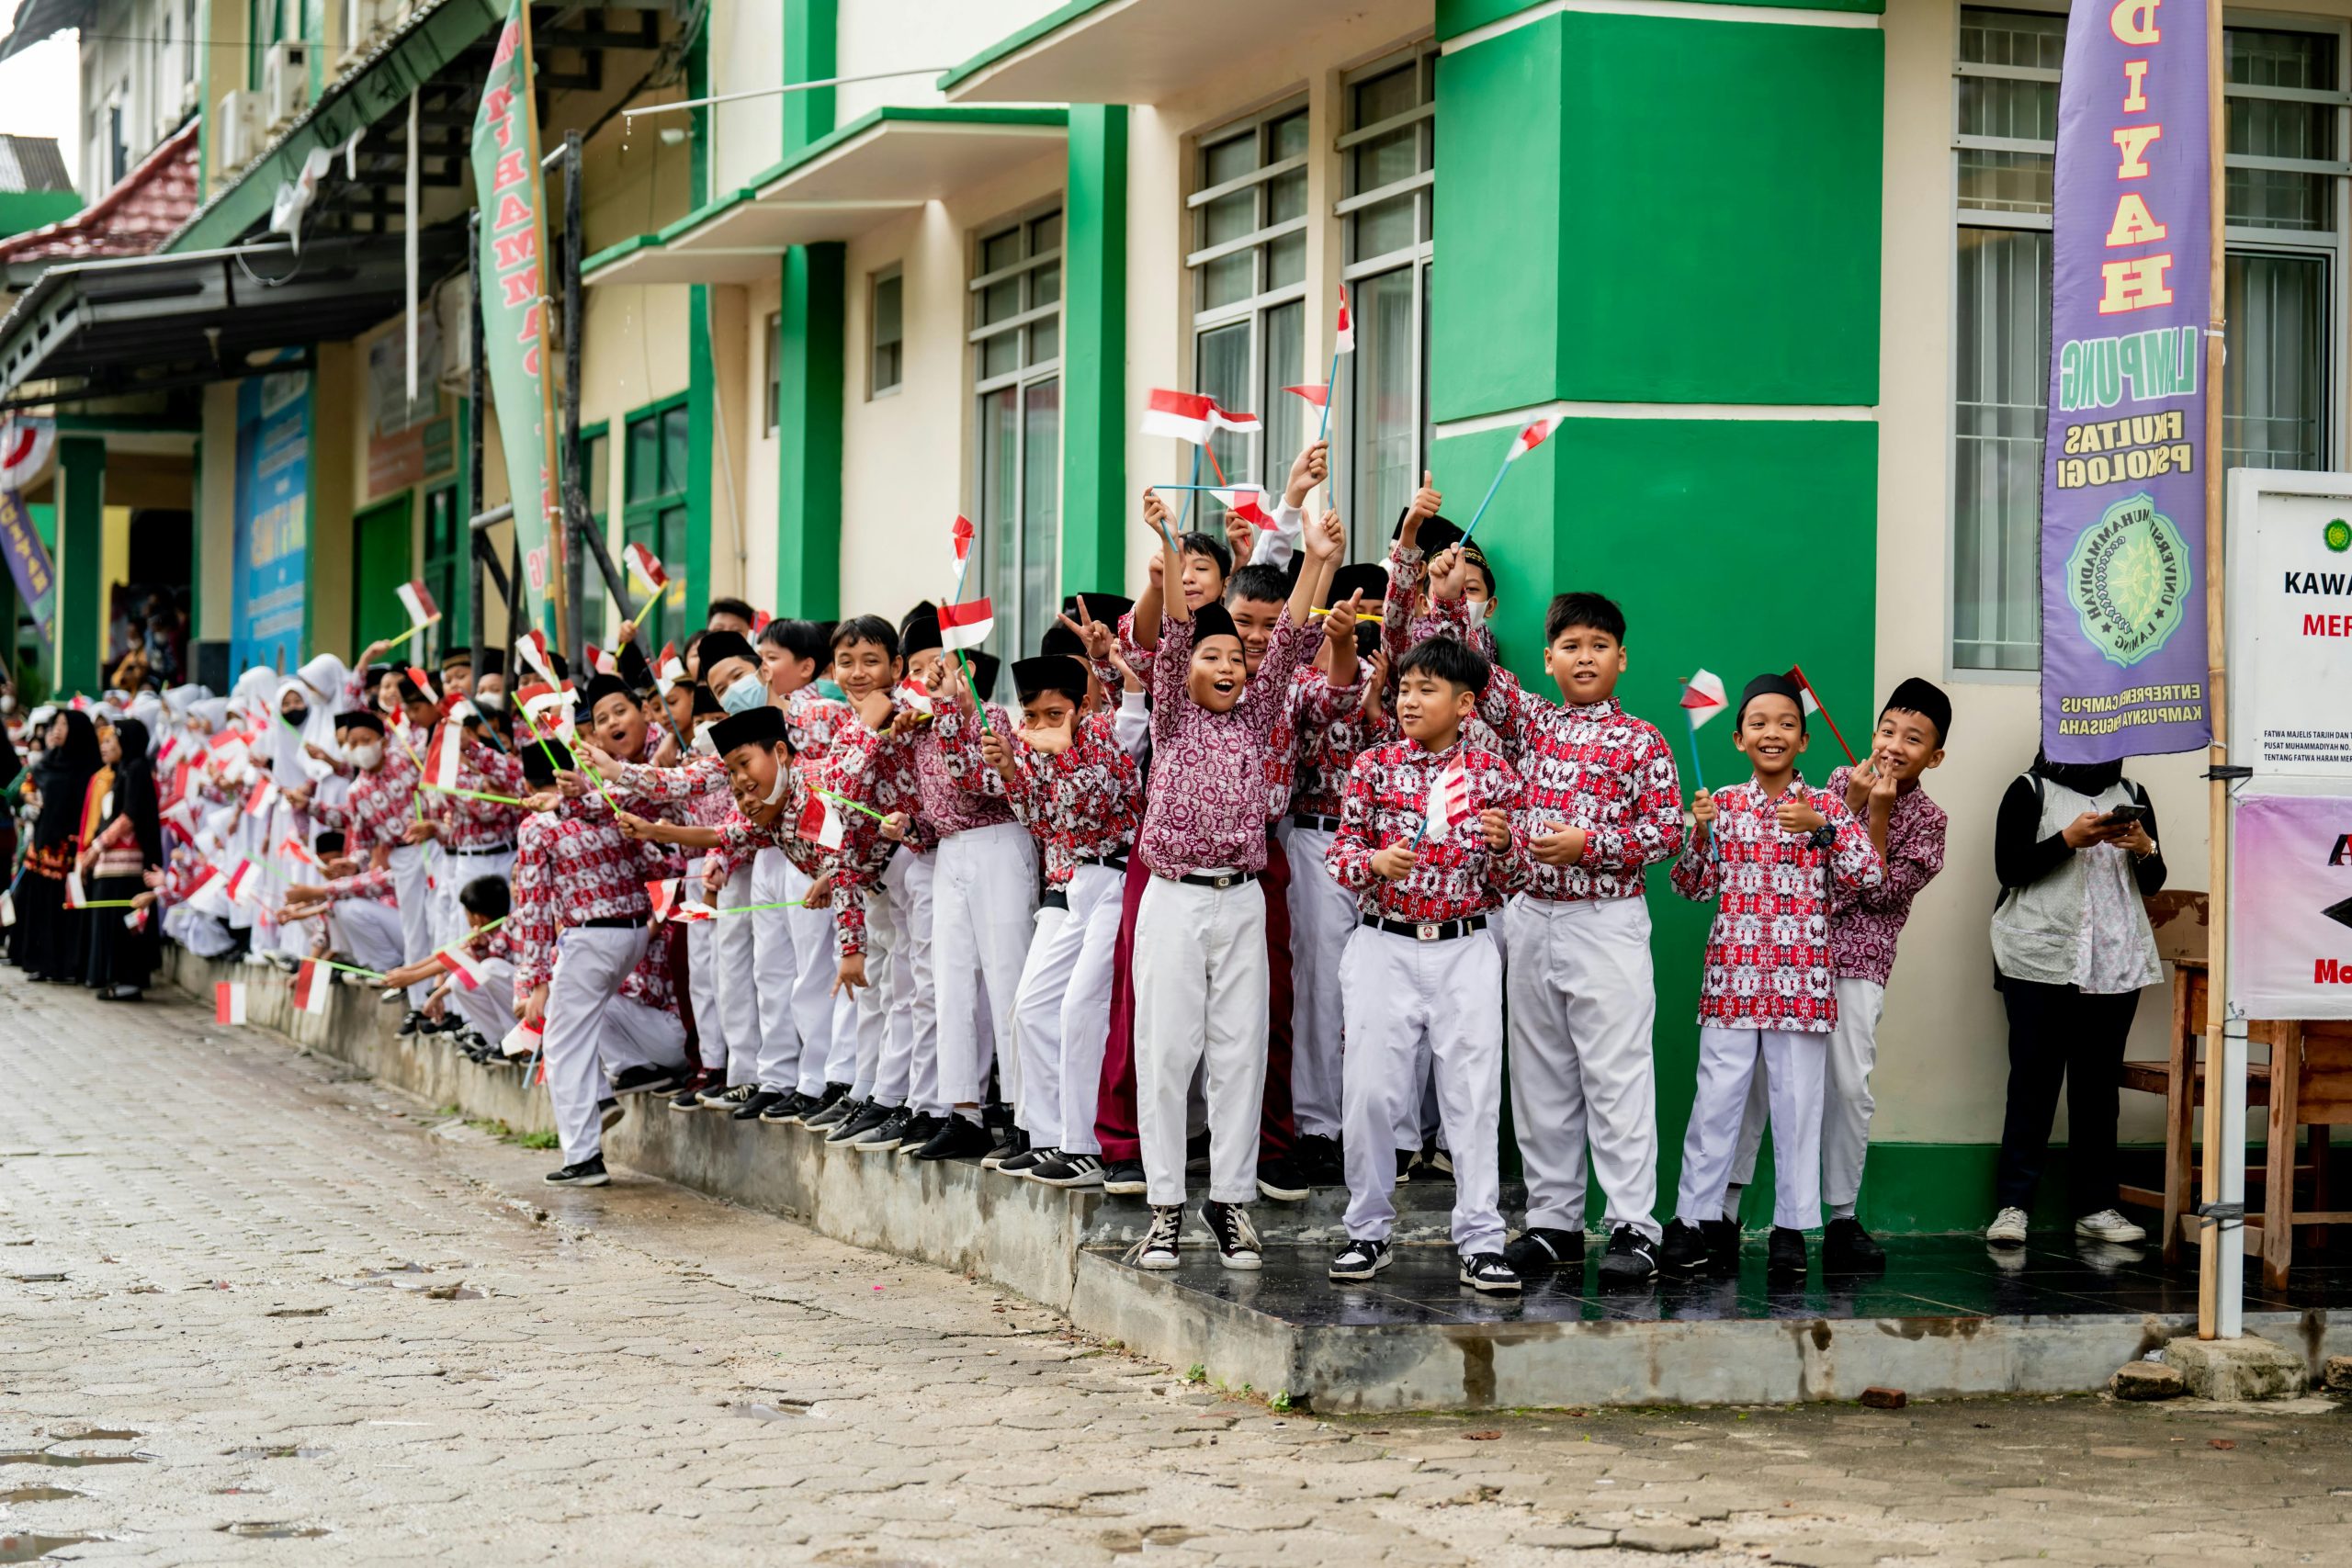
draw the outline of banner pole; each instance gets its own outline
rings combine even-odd
[[[2222,9],[2218,0],[2207,0],[2205,11],[2210,180],[2210,241],[2209,319],[2205,346],[2204,536],[2209,716],[2213,729],[2209,752],[2209,994],[2205,1023],[2207,1087],[2203,1129],[2204,1160],[2200,1194],[2205,1204],[2243,1200],[2246,1061],[2243,1038],[2233,1043],[2227,1034],[2230,843],[2230,784],[2220,773],[2227,762],[2222,424],[2225,357],[2225,141]],[[2199,1338],[2234,1337],[2240,1333],[2244,1233],[2242,1225],[2216,1224],[2199,1216]],[[2286,1205],[2276,1193],[2267,1195],[2274,1214],[2285,1212]]]

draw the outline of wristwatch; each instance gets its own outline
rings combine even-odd
[[[1835,841],[1836,834],[1834,827],[1826,822],[1808,834],[1808,842],[1814,849],[1826,851],[1831,848]]]

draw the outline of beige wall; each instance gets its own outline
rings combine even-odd
[[[236,471],[236,382],[209,384],[202,390],[198,524],[200,538],[200,618],[194,634],[200,640],[223,640],[230,636],[234,572],[234,518]]]
[[[960,0],[945,6],[935,0],[860,0],[838,7],[836,75],[856,75],[915,66],[954,66],[1057,8],[1060,0]],[[882,105],[919,105],[941,101],[933,72],[846,85],[836,90],[836,123],[845,124]]]

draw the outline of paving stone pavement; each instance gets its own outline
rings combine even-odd
[[[786,1222],[628,1175],[602,1192],[553,1192],[537,1182],[554,1157],[521,1148],[186,1002],[109,1008],[0,974],[0,1563],[56,1543],[51,1561],[667,1563],[686,1560],[863,1566],[1173,1562],[1225,1564],[1642,1562],[1777,1564],[2352,1562],[2352,1420],[2326,1400],[2261,1411],[2069,1399],[1713,1411],[1597,1411],[1329,1421],[1204,1387],[1076,1334],[1055,1314],[981,1283],[832,1243]]]

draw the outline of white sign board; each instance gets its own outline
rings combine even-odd
[[[2226,581],[2228,759],[2233,764],[2253,768],[2257,781],[2285,777],[2352,779],[2352,475],[2245,469],[2228,473]]]

